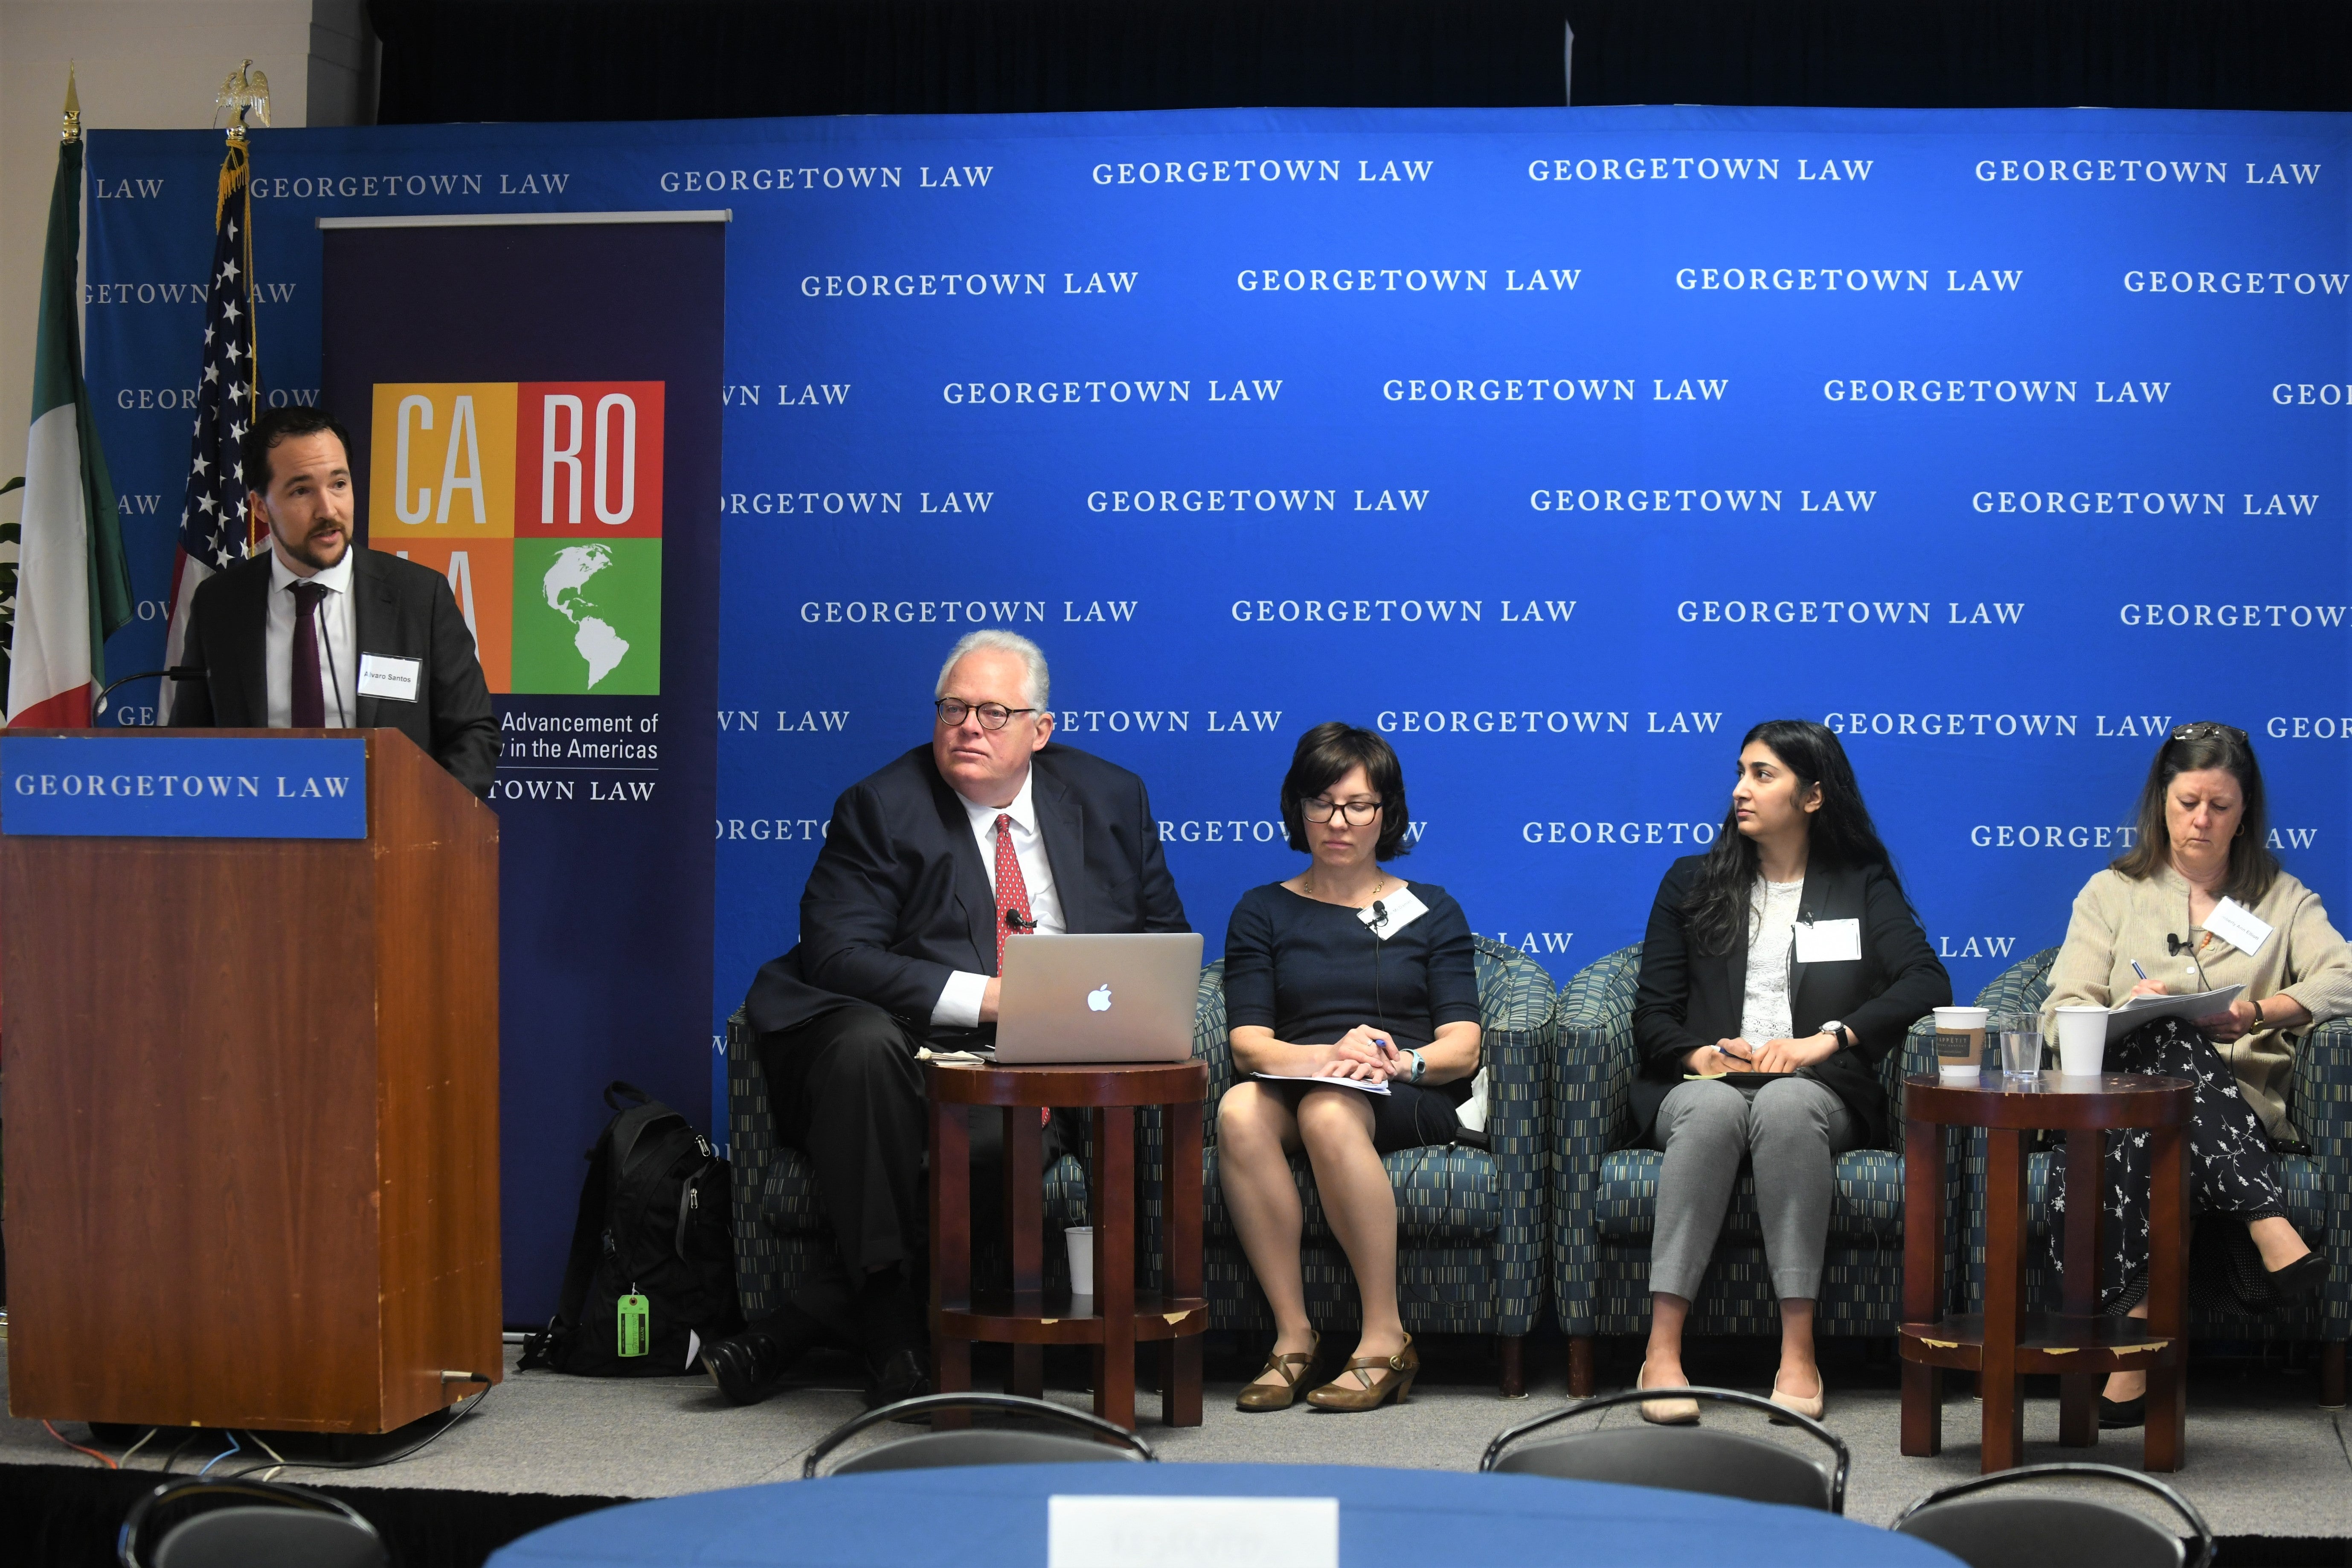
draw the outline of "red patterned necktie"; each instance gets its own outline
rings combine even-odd
[[[297,618],[290,646],[290,727],[297,728],[324,727],[324,704],[319,655],[317,610],[328,591],[324,585],[307,580],[289,585],[297,603]]]
[[[1004,812],[997,816],[994,879],[997,911],[997,975],[1002,976],[1005,944],[1014,930],[1015,919],[1023,931],[1034,929],[1027,891],[1013,841],[1013,820]]]

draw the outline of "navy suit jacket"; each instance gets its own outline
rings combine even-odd
[[[745,1000],[750,1024],[760,1034],[795,1027],[850,1001],[864,1001],[887,1010],[922,1033],[951,971],[995,974],[997,910],[992,880],[961,800],[940,774],[929,744],[908,752],[841,794],[801,903],[801,942],[761,968]],[[1068,932],[1079,934],[1183,932],[1190,928],[1164,859],[1144,785],[1136,775],[1082,751],[1052,743],[1032,756],[1033,803]]]
[[[398,728],[477,796],[488,793],[501,746],[498,722],[474,643],[446,579],[438,571],[390,555],[353,545],[352,600],[355,655],[370,653],[419,659],[423,676],[418,701],[358,696],[352,727]],[[182,663],[205,671],[204,678],[179,681],[168,724],[175,727],[267,728],[266,616],[272,575],[268,553],[234,565],[200,584],[191,602]]]

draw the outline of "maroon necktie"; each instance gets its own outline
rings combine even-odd
[[[289,586],[297,603],[297,617],[291,646],[290,724],[295,728],[324,727],[324,706],[319,653],[317,607],[329,590],[315,581],[300,581]]]
[[[1017,923],[1022,931],[1034,930],[1026,888],[1012,837],[1013,821],[1008,814],[1000,813],[996,820],[996,841],[994,879],[997,910],[997,973],[1002,976],[1004,947]]]

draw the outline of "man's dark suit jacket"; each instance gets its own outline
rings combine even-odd
[[[415,702],[360,695],[352,727],[397,727],[477,795],[488,793],[501,744],[497,720],[475,646],[446,579],[437,570],[353,545],[354,666],[360,653],[422,660],[422,696]],[[168,723],[174,727],[267,727],[268,707],[265,652],[267,601],[272,578],[270,557],[266,554],[239,563],[201,583],[191,602],[182,664],[205,669],[206,678],[181,680]],[[357,667],[344,674],[356,685]]]
[[[760,1034],[791,1029],[853,999],[880,1007],[922,1033],[951,971],[995,974],[997,907],[992,878],[961,800],[940,775],[929,745],[912,749],[841,794],[802,900],[800,944],[760,970],[746,998],[749,1023]],[[1051,743],[1032,757],[1035,816],[1069,933],[1182,932],[1190,928],[1165,862],[1143,783],[1135,774],[1081,751]]]
[[[1877,1070],[1887,1051],[1897,1049],[1913,1021],[1951,999],[1950,981],[1895,881],[1879,867],[1857,870],[1814,863],[1808,868],[1801,898],[1800,921],[1860,920],[1860,960],[1790,965],[1792,1038],[1807,1039],[1832,1018],[1844,1023],[1860,1043],[1800,1071],[1834,1091],[1865,1129],[1864,1146],[1884,1146],[1889,1135],[1886,1098]],[[1743,939],[1719,956],[1693,951],[1683,906],[1705,858],[1695,855],[1675,859],[1662,882],[1645,935],[1633,1019],[1643,1070],[1628,1092],[1637,1131],[1644,1138],[1665,1095],[1683,1079],[1688,1051],[1740,1035],[1748,946]]]

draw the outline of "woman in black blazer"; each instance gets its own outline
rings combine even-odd
[[[1818,1418],[1825,1401],[1811,1332],[1823,1263],[1836,1155],[1887,1142],[1886,1103],[1877,1067],[1917,1017],[1950,1000],[1950,982],[1922,931],[1867,813],[1838,737],[1820,724],[1790,720],[1759,723],[1743,739],[1729,813],[1707,853],[1676,859],[1663,880],[1648,925],[1633,1019],[1642,1070],[1629,1094],[1640,1143],[1663,1150],[1652,1257],[1653,1326],[1638,1387],[1682,1385],[1681,1332],[1706,1271],[1743,1157],[1751,1161],[1767,1257],[1782,1312],[1782,1355],[1771,1401]],[[1696,1400],[1644,1401],[1644,1418],[1675,1425],[1697,1420]]]

